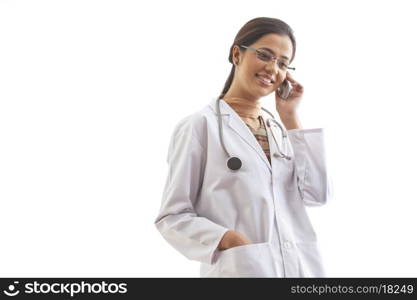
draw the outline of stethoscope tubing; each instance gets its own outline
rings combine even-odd
[[[223,132],[223,127],[222,116],[220,110],[220,96],[217,100],[217,111],[219,127],[219,133],[221,145],[224,151],[229,158],[227,162],[227,166],[232,170],[239,170],[242,165],[241,160],[237,157],[232,157],[229,152],[228,152],[224,143]],[[278,150],[278,157],[284,158],[291,161],[291,157],[283,153],[280,148],[273,129],[272,130],[271,122],[273,122],[273,125],[279,127],[282,134],[283,142],[283,147],[287,150],[286,143],[287,136],[286,132],[281,125],[276,120],[274,116],[271,112],[266,109],[262,107],[261,109],[268,113],[272,118],[267,119],[267,125],[271,130],[273,138]]]

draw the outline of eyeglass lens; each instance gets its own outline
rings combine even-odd
[[[263,51],[258,50],[257,52],[257,56],[260,60],[264,61],[269,62],[274,58],[269,54]],[[281,61],[280,62],[278,59],[277,64],[280,69],[287,70],[287,68],[286,64]]]

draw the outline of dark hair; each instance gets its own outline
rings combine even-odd
[[[235,67],[233,63],[233,49],[234,45],[244,45],[248,46],[254,43],[263,36],[270,33],[275,33],[279,35],[285,35],[289,37],[292,43],[293,49],[292,58],[291,56],[290,62],[292,62],[294,58],[296,50],[296,41],[293,32],[292,28],[286,23],[278,19],[274,18],[263,17],[259,17],[249,21],[241,28],[237,34],[231,47],[230,48],[228,60],[233,66],[224,86],[223,90],[219,98],[223,97],[226,94],[230,87],[234,77]],[[244,52],[247,49],[241,48]]]

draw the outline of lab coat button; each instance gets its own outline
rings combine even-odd
[[[279,157],[279,154],[278,153],[274,153],[273,156],[275,157]]]
[[[292,245],[290,241],[285,241],[284,243],[284,247],[287,249],[291,249]]]

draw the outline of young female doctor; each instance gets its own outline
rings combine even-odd
[[[233,66],[222,93],[202,109],[182,119],[174,129],[169,146],[168,158],[169,170],[163,194],[160,210],[155,222],[156,227],[168,243],[189,259],[201,262],[200,275],[204,277],[325,277],[324,270],[315,232],[306,212],[306,206],[317,206],[325,204],[331,196],[331,184],[327,173],[323,128],[302,129],[296,111],[303,94],[303,86],[294,79],[289,70],[295,54],[296,44],[292,29],[284,22],[278,19],[262,17],[247,22],[239,31],[230,49],[229,60]],[[260,98],[275,92],[276,110],[284,126],[274,120],[273,114],[261,108]],[[285,86],[285,79],[291,83],[292,91]]]

